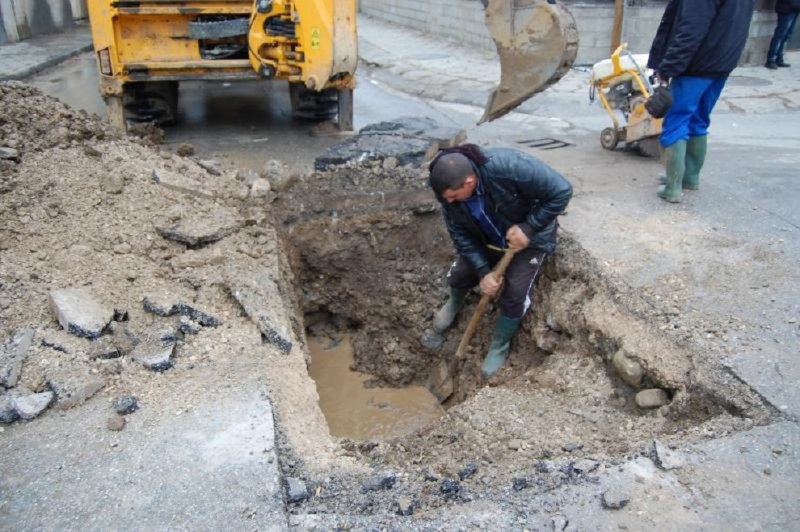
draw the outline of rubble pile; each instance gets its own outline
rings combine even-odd
[[[261,271],[265,283],[275,277],[275,257],[261,260],[277,248],[273,230],[266,222],[265,208],[272,197],[252,198],[250,187],[232,170],[225,169],[216,161],[195,160],[159,151],[140,139],[121,137],[98,118],[74,110],[26,85],[0,82],[0,151],[4,186],[0,188],[0,218],[4,227],[0,246],[0,423],[32,419],[52,405],[60,410],[75,407],[97,394],[138,393],[147,401],[158,401],[148,387],[155,374],[188,372],[197,364],[210,363],[219,342],[238,348],[230,337],[245,320],[226,280],[238,279],[237,270]],[[258,287],[233,283],[243,299]],[[256,337],[239,339],[239,343],[259,343]]]

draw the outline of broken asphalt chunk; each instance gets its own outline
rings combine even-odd
[[[143,309],[147,312],[163,317],[168,317],[176,315],[184,316],[203,326],[217,327],[222,323],[219,319],[198,309],[191,305],[175,298],[174,296],[161,294],[152,294],[146,296],[143,300]]]
[[[51,368],[46,373],[46,381],[51,390],[55,393],[57,399],[56,408],[65,410],[83,403],[105,386],[106,382],[103,378],[89,373],[88,369],[82,370],[59,368]]]
[[[292,503],[297,503],[302,502],[308,499],[309,495],[306,485],[303,481],[292,477],[287,477],[285,480],[287,502]]]
[[[458,475],[460,480],[462,481],[471,477],[477,472],[478,468],[477,464],[473,463],[468,463],[465,467],[458,471]]]
[[[614,510],[622,509],[630,502],[631,498],[629,491],[619,486],[614,486],[602,494],[602,504],[604,508]]]
[[[170,330],[163,330],[149,334],[145,340],[135,346],[131,354],[132,359],[153,371],[162,372],[172,368],[173,365],[171,360],[176,344],[175,332]]]
[[[65,330],[74,335],[91,339],[98,338],[114,316],[114,309],[106,306],[96,300],[88,290],[81,288],[71,288],[52,291],[49,296],[50,306],[58,321]]]
[[[20,418],[24,420],[30,420],[35,418],[48,408],[55,398],[55,394],[49,391],[38,393],[32,393],[15,396],[13,399],[14,406]]]
[[[125,395],[115,398],[112,403],[112,406],[116,413],[120,415],[126,415],[135,412],[138,408],[138,398],[132,395]]]
[[[285,318],[288,314],[282,303],[282,297],[275,282],[266,271],[258,271],[245,273],[233,270],[226,274],[226,282],[231,293],[251,320],[259,329],[265,342],[273,345],[286,354],[290,352],[293,345],[291,339],[291,329]]]
[[[672,450],[666,445],[657,440],[654,441],[656,465],[662,469],[667,470],[680,469],[685,465],[685,461],[681,453]]]
[[[457,496],[461,491],[461,486],[458,480],[451,479],[447,478],[442,480],[440,487],[440,493],[444,495],[446,499],[447,498],[452,498]]]
[[[0,347],[0,386],[8,388],[14,387],[17,383],[21,372],[22,367],[32,343],[34,334],[34,329],[22,329],[18,331]]]
[[[178,320],[178,331],[183,334],[197,335],[200,331],[200,324],[189,318],[185,316],[181,316]]]
[[[163,238],[181,243],[191,248],[195,248],[218,241],[235,232],[243,225],[242,221],[235,215],[225,210],[215,209],[212,214],[202,213],[187,216],[180,219],[176,222],[166,222],[158,225],[154,228]]]
[[[396,474],[392,471],[384,471],[367,479],[362,485],[362,492],[385,490],[391,489],[394,485],[397,479]]]
[[[7,394],[0,397],[0,423],[5,424],[13,423],[15,421],[19,419],[19,415],[17,411],[13,400],[10,395]]]
[[[427,139],[409,138],[396,135],[378,134],[371,134],[367,135],[358,135],[350,138],[329,148],[315,160],[315,170],[322,171],[351,162],[380,161],[393,156],[400,166],[410,164],[418,167],[425,161],[430,159],[437,151],[438,144]]]
[[[213,198],[213,193],[205,189],[201,183],[188,177],[162,169],[154,169],[152,175],[153,181],[163,187],[186,194],[204,198]]]
[[[466,130],[447,126],[439,123],[429,117],[410,116],[398,118],[394,120],[367,125],[359,131],[360,135],[395,135],[403,137],[423,139],[437,142],[438,150],[458,145],[466,140]]]

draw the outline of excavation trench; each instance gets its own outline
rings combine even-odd
[[[336,428],[332,435],[356,441],[384,440],[379,456],[385,462],[405,466],[421,465],[451,472],[471,460],[499,461],[513,471],[516,460],[564,455],[621,456],[651,448],[653,439],[714,437],[767,422],[773,413],[757,394],[723,369],[710,364],[696,347],[658,328],[671,320],[667,313],[603,270],[570,234],[561,233],[558,253],[546,262],[536,288],[533,307],[516,336],[506,366],[488,384],[480,376],[480,366],[498,312],[492,308],[483,319],[464,362],[454,361],[456,348],[479,297],[474,293],[440,349],[427,349],[419,342],[446,296],[445,274],[454,254],[437,206],[418,171],[407,168],[392,172],[353,166],[318,175],[282,199],[279,223],[296,272],[296,288],[305,314],[307,344],[317,351],[310,359],[325,413],[343,409],[358,426],[371,409],[397,410],[403,418],[416,416],[367,394],[356,400],[355,391],[330,395],[330,388],[343,388],[343,380],[319,378],[331,369],[319,370],[341,340],[348,339],[353,349],[352,368],[363,375],[351,381],[358,388],[429,390],[443,362],[453,379],[454,391],[442,404],[444,409],[427,411],[400,430],[368,431]],[[663,390],[667,403],[657,408],[642,408],[635,397],[643,390]]]

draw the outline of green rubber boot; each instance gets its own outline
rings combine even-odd
[[[469,290],[453,288],[451,286],[450,295],[444,306],[434,315],[433,323],[433,327],[436,332],[441,334],[451,326],[463,305]]]
[[[489,378],[497,372],[503,365],[507,358],[510,346],[511,339],[519,327],[522,318],[514,319],[501,315],[498,319],[488,353],[483,362],[482,367],[482,374],[485,379]]]
[[[680,140],[665,149],[665,157],[666,177],[665,184],[659,187],[657,194],[660,198],[672,203],[680,203],[682,194],[681,191],[685,165],[687,141]]]
[[[683,189],[695,190],[699,190],[699,184],[700,172],[703,166],[707,151],[707,136],[696,136],[689,139],[686,147],[685,170],[682,185]]]

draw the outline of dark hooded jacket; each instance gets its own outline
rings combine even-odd
[[[487,210],[494,219],[505,226],[519,225],[530,241],[529,246],[552,254],[556,247],[557,216],[564,211],[572,195],[572,185],[553,169],[537,159],[516,150],[504,148],[495,148],[481,151],[486,160],[481,164],[473,164],[484,191]],[[481,278],[492,269],[486,238],[464,202],[447,203],[439,194],[437,198],[441,203],[446,226],[458,253],[468,261]]]
[[[725,77],[736,67],[747,40],[755,0],[669,0],[650,51],[648,66],[665,78],[671,78],[684,75],[710,77]]]

